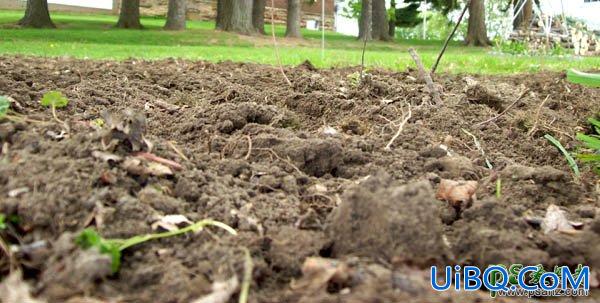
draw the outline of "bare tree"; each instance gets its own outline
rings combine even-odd
[[[264,25],[266,0],[253,0],[252,21],[253,25],[257,32],[261,34],[265,34]]]
[[[300,38],[302,37],[300,30],[301,14],[301,7],[300,0],[288,0],[287,11],[287,24],[285,36],[287,37]]]
[[[186,27],[186,8],[187,10],[186,0],[169,0],[168,5],[167,19],[164,28],[168,30],[184,30]]]
[[[47,0],[27,0],[27,4],[26,9],[24,16],[18,23],[20,25],[24,27],[43,28],[56,28],[50,17]]]
[[[487,31],[485,21],[485,0],[471,0],[469,8],[469,15],[467,36],[465,42],[467,45],[476,46],[488,46],[492,44],[487,36]]]
[[[369,41],[367,40],[372,40],[371,28],[372,18],[372,5],[371,0],[362,0],[361,13],[359,19],[359,39]]]
[[[372,28],[371,32],[373,39],[387,41],[391,40],[389,33],[389,25],[387,19],[387,11],[385,5],[385,0],[372,0]]]
[[[255,34],[256,31],[252,23],[253,4],[253,0],[220,0],[222,2],[220,21],[220,28],[225,31],[230,31],[248,35]]]
[[[115,27],[122,28],[141,29],[142,27],[140,20],[140,13],[139,6],[140,0],[122,0],[121,5],[119,19]]]

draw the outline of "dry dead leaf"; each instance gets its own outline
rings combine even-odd
[[[124,169],[129,173],[133,175],[143,175],[164,176],[173,175],[173,171],[167,166],[156,162],[147,162],[137,157],[127,157],[120,166]]]
[[[185,223],[186,224],[194,224],[188,218],[182,215],[176,214],[178,215],[167,215],[162,217],[151,225],[152,229],[155,230],[159,228],[159,227],[168,231],[178,230],[179,228],[178,226]]]
[[[150,149],[144,136],[146,129],[146,121],[145,114],[131,109],[125,109],[122,113],[116,114],[115,113],[103,112],[102,115],[105,122],[106,131],[104,132],[102,140],[103,144],[106,148],[111,150],[120,144],[126,143],[130,145],[132,151],[150,150]]]
[[[41,303],[46,302],[41,300],[35,299],[31,296],[30,290],[30,286],[22,279],[22,275],[20,271],[15,271],[5,278],[0,285],[0,302],[13,302],[36,303]]]
[[[147,171],[146,169],[147,174],[157,176],[164,176],[173,175],[172,171],[169,167],[159,163],[155,162],[149,162],[147,166]]]
[[[234,276],[228,280],[224,281],[217,281],[212,284],[212,292],[205,296],[196,300],[192,301],[192,303],[227,303],[231,297],[237,290],[239,286],[239,282],[236,276]]]
[[[306,259],[302,267],[302,272],[303,276],[300,280],[292,282],[291,289],[305,289],[309,291],[315,291],[326,288],[328,283],[331,281],[333,282],[342,283],[350,278],[350,270],[346,263],[340,261],[335,259],[331,259],[315,257],[311,257]]]
[[[110,162],[108,161],[116,162],[120,162],[122,159],[122,157],[111,153],[99,151],[93,151],[92,154],[92,156],[104,162]]]
[[[446,201],[452,206],[456,208],[465,208],[470,206],[476,198],[475,194],[478,184],[476,181],[457,181],[445,179],[441,179],[436,196],[437,199]]]
[[[577,233],[577,230],[571,225],[566,216],[564,212],[557,205],[552,204],[547,207],[546,215],[541,223],[541,227],[543,231],[547,234],[553,231],[556,231],[570,234]]]

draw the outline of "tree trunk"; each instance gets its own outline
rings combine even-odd
[[[388,32],[391,39],[394,39],[395,35],[396,20],[395,19],[396,8],[396,4],[395,0],[391,0],[390,3],[390,8],[392,11],[393,16],[388,16]]]
[[[362,0],[361,13],[359,19],[359,40],[372,40],[371,28],[372,18],[372,7],[371,0]]]
[[[255,30],[261,34],[265,34],[264,25],[265,17],[264,19],[265,13],[265,8],[266,0],[254,0],[253,3],[252,18],[252,22],[255,29]]]
[[[390,40],[389,31],[389,26],[387,18],[387,13],[385,5],[385,0],[372,0],[372,38],[377,40],[388,41]]]
[[[18,23],[20,25],[24,27],[43,28],[56,28],[52,21],[49,14],[48,5],[47,0],[27,0],[27,4],[26,9],[24,16]]]
[[[184,30],[186,27],[186,0],[169,0],[168,5],[168,10],[166,23],[164,27],[167,30]]]
[[[487,33],[485,21],[485,0],[471,0],[469,11],[469,15],[467,36],[465,42],[467,45],[476,46],[487,46],[491,45],[490,41],[487,36]]]
[[[302,36],[300,32],[300,17],[301,9],[300,0],[288,0],[287,11],[287,24],[285,36],[295,38],[301,38]]]
[[[513,29],[526,28],[530,25],[533,15],[533,0],[527,0],[522,9],[516,17],[513,22]],[[517,0],[513,0],[514,9],[514,13],[517,13],[519,7],[517,6],[519,1]]]
[[[250,35],[256,33],[255,29],[252,23],[253,0],[221,0],[223,3],[222,10],[222,30],[227,31],[236,32],[241,34]]]
[[[216,17],[215,28],[218,29],[223,29],[223,18],[224,4],[225,0],[217,0]]]
[[[121,0],[121,6],[119,18],[116,27],[120,28],[141,29],[142,27],[140,21],[140,17],[139,4],[140,0]]]

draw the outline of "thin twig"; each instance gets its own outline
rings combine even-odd
[[[408,106],[408,112],[405,116],[404,114],[404,118],[400,124],[396,133],[395,134],[387,144],[384,149],[385,150],[391,150],[391,146],[393,143],[401,133],[405,124],[406,124],[411,117],[412,115],[411,105],[409,103]]]
[[[537,127],[539,120],[540,113],[543,106],[549,98],[550,97],[550,93],[541,103],[538,107],[536,113],[534,123],[531,129],[528,131],[527,136],[528,137],[532,135],[537,129]]]
[[[470,5],[471,1],[469,0],[466,4],[455,26],[452,31],[446,39],[442,49],[439,54],[431,70],[431,74],[434,74],[441,59],[446,50],[447,47],[449,43],[453,37],[459,26],[460,25],[463,18]]]
[[[273,44],[274,46],[276,59],[281,73],[289,86],[292,87],[292,83],[286,75],[283,68],[280,57],[275,34],[274,15],[274,11],[275,5],[274,0],[271,0],[271,28]]]
[[[485,124],[496,120],[501,117],[507,112],[523,98],[529,90],[527,89],[525,89],[514,102],[509,105],[505,110],[496,116],[489,119],[475,124],[474,126],[480,126]]]
[[[252,274],[254,265],[249,251],[246,247],[241,247],[244,252],[244,272],[238,303],[246,303],[248,299],[249,292],[250,286],[252,279]]]
[[[415,62],[419,71],[421,78],[423,78],[427,86],[432,97],[434,103],[439,105],[442,101],[440,95],[432,79],[430,74],[425,69],[419,57],[414,48],[409,48],[409,52],[411,56]]]

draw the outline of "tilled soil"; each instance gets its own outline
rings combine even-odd
[[[284,70],[293,85],[289,88],[277,68],[253,64],[192,62],[175,60],[118,62],[59,59],[0,57],[0,94],[12,97],[10,118],[0,121],[2,148],[0,171],[0,213],[18,219],[0,234],[13,248],[13,256],[34,296],[49,302],[190,302],[214,292],[215,282],[232,281],[244,277],[246,247],[253,263],[249,302],[480,302],[489,300],[489,293],[434,292],[429,285],[429,267],[435,265],[542,264],[546,266],[588,264],[592,269],[592,286],[596,288],[600,264],[600,192],[596,176],[584,165],[580,180],[576,182],[563,155],[542,136],[552,134],[570,150],[576,149],[575,132],[589,131],[586,119],[600,111],[600,91],[568,83],[563,74],[547,73],[506,76],[441,75],[434,79],[443,92],[443,104],[434,104],[415,70],[398,73],[370,69],[362,83],[358,83],[358,68],[316,70],[308,63]],[[72,238],[85,227],[97,229],[104,238],[123,238],[155,231],[151,227],[162,215],[181,214],[194,221],[210,218],[224,222],[238,231],[237,237],[210,226],[201,232],[148,242],[125,250],[119,272],[111,275],[105,255],[76,247]],[[453,205],[435,198],[441,180],[477,181],[476,198]],[[574,232],[544,232],[539,223],[550,205],[558,205],[578,229]],[[58,89],[71,100],[67,107],[56,110],[60,123],[39,102],[44,92]],[[140,151],[173,161],[165,165],[135,157]],[[10,261],[2,254],[0,280],[9,275]],[[598,302],[600,294],[593,288],[591,297],[562,301]],[[235,286],[227,302],[238,301],[239,288]],[[402,130],[389,147],[385,148],[402,124]]]

